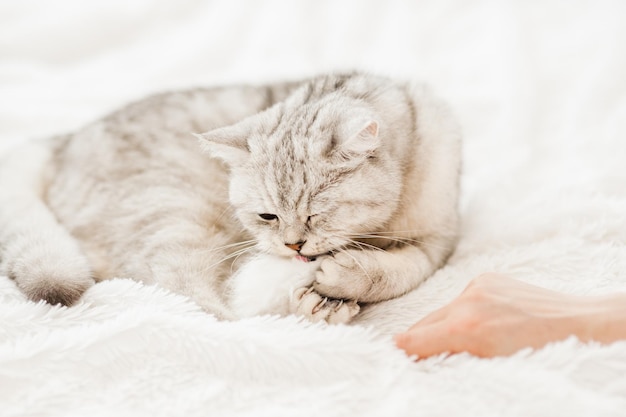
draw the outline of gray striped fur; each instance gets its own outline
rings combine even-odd
[[[128,277],[159,285],[188,296],[219,317],[233,317],[225,299],[228,279],[246,258],[237,259],[238,242],[255,240],[253,251],[292,259],[297,253],[284,245],[305,242],[298,253],[319,262],[310,291],[290,310],[316,318],[302,307],[310,295],[367,302],[380,301],[408,292],[440,266],[450,254],[456,238],[460,149],[458,129],[444,106],[423,87],[358,73],[321,76],[301,82],[261,86],[238,86],[162,94],[134,103],[68,136],[30,145],[6,157],[0,165],[0,266],[30,298],[71,304],[94,282],[115,277]],[[275,214],[278,220],[262,220],[261,213]],[[201,147],[191,133],[201,133]],[[22,205],[31,218],[19,216]]]

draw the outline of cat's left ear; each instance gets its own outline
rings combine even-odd
[[[366,157],[371,155],[380,146],[379,131],[379,122],[369,119],[361,119],[348,124],[345,134],[345,139],[339,143],[336,150],[345,158],[356,157]]]
[[[249,121],[245,120],[233,125],[215,129],[201,134],[194,134],[201,142],[202,148],[212,156],[221,159],[231,166],[241,165],[248,159],[250,152],[248,145],[248,138],[252,132]]]

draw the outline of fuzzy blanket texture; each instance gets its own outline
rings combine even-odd
[[[0,150],[29,139],[70,131],[133,99],[158,91],[195,86],[298,78],[326,71],[353,68],[430,82],[436,92],[450,102],[465,131],[461,239],[449,263],[409,295],[369,307],[349,326],[314,325],[291,317],[259,317],[233,322],[219,322],[182,297],[123,278],[92,287],[77,306],[66,308],[28,302],[7,277],[0,277],[0,416],[142,416],[609,416],[626,415],[626,341],[609,345],[583,344],[572,338],[535,351],[525,350],[511,357],[486,360],[463,354],[414,361],[394,346],[390,337],[457,296],[471,278],[485,271],[500,271],[539,286],[574,294],[606,294],[626,289],[626,1],[491,1],[348,1],[54,0],[0,1]]]

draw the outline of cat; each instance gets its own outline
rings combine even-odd
[[[304,81],[257,86],[215,87],[156,95],[129,105],[74,133],[28,144],[7,154],[0,163],[0,272],[11,278],[30,299],[72,306],[93,283],[116,277],[128,277],[185,295],[219,318],[230,319],[262,313],[299,314],[311,320],[345,324],[358,313],[360,303],[378,302],[405,294],[442,266],[453,250],[458,235],[458,205],[461,152],[459,128],[446,105],[431,95],[426,87],[356,72],[318,76]]]

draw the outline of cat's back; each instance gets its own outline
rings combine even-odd
[[[150,184],[158,183],[165,184],[182,180],[192,183],[205,179],[215,184],[216,177],[223,177],[224,169],[220,163],[204,155],[193,134],[234,123],[271,105],[288,94],[288,86],[274,85],[265,87],[243,86],[208,88],[158,94],[130,104],[72,134],[58,138],[53,142],[54,154],[49,197],[65,193],[64,186],[69,181],[73,183],[79,180],[105,185],[129,187],[132,182]],[[194,178],[190,178],[200,170],[204,174]]]
[[[76,133],[53,140],[54,155],[45,198],[47,204],[59,220],[82,244],[99,275],[118,273],[123,264],[128,264],[126,253],[136,253],[138,257],[160,238],[154,238],[171,224],[186,222],[201,224],[205,228],[240,229],[229,224],[231,217],[223,215],[227,208],[227,170],[220,162],[205,155],[193,134],[232,123],[266,108],[285,94],[280,86],[266,87],[240,86],[194,90],[159,94],[131,104],[87,126]],[[118,266],[110,262],[111,255],[120,259]],[[99,268],[98,264],[106,264],[109,271]],[[106,253],[107,262],[98,261]]]
[[[91,168],[113,168],[113,160],[136,161],[148,158],[153,161],[161,159],[173,161],[177,155],[167,155],[174,148],[182,148],[192,150],[194,154],[198,151],[197,141],[192,134],[208,130],[233,123],[259,111],[271,104],[274,96],[270,89],[264,89],[251,86],[238,86],[236,87],[206,88],[157,94],[132,103],[90,124],[73,134],[65,136],[64,140],[58,140],[55,148],[59,171],[78,160],[93,158],[90,162]]]

